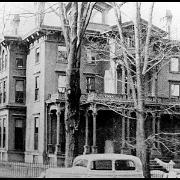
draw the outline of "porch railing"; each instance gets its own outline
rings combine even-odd
[[[117,94],[99,93],[90,93],[88,94],[82,94],[80,99],[82,103],[85,102],[89,102],[93,101],[98,102],[106,102],[123,103],[133,103],[133,101],[132,96],[129,96],[125,94]],[[145,103],[148,104],[168,104],[166,105],[175,104],[180,104],[180,97],[170,97],[172,98],[166,97],[162,97],[158,96],[157,98],[154,96],[146,96],[145,99]],[[56,94],[52,94],[49,96],[49,100],[54,101],[60,100],[64,101],[65,99],[64,94],[58,93],[54,93]]]

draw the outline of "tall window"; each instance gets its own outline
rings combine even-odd
[[[59,75],[58,80],[58,90],[59,92],[64,93],[66,88],[66,76],[64,75]]]
[[[63,63],[67,63],[67,54],[66,47],[60,46],[58,46],[58,52],[57,61]]]
[[[35,117],[34,120],[34,150],[38,150],[38,140],[39,126],[39,117]]]
[[[93,64],[95,64],[97,59],[97,53],[93,52],[91,49],[87,49],[87,62]]]
[[[6,118],[0,118],[0,148],[5,148],[6,140]]]
[[[87,77],[86,80],[87,83],[85,84],[87,85],[86,88],[87,93],[92,92],[96,91],[95,90],[95,77]]]
[[[36,49],[35,58],[35,62],[38,63],[40,59],[40,48],[38,48]]]
[[[3,85],[2,87],[3,83],[1,81],[0,84],[0,105],[3,101],[2,102],[3,91]]]
[[[170,71],[173,72],[180,72],[180,65],[179,58],[175,57],[173,57],[172,59],[171,57],[170,64]]]
[[[22,80],[16,80],[16,84],[15,89],[16,87],[15,94],[15,102],[18,103],[24,103],[24,81]]]
[[[7,102],[6,101],[7,91],[6,93],[7,89],[7,82],[5,81],[3,81],[3,103]]]
[[[177,84],[174,83],[170,84],[170,96],[173,97],[179,97],[180,95],[180,84]]]
[[[2,55],[0,58],[0,72],[2,69]]]
[[[16,119],[15,122],[15,149],[18,150],[23,150],[23,143],[24,145],[23,140],[24,140],[23,137],[23,120],[19,119]]]
[[[39,81],[39,76],[35,77],[35,100],[39,100],[39,84],[40,86]]]
[[[16,58],[16,67],[19,68],[23,68],[24,64],[23,63],[23,58]]]
[[[132,36],[128,36],[125,38],[125,42],[128,48],[132,48],[135,47],[135,39],[134,35],[130,35]]]

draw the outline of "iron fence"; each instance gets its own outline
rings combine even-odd
[[[13,162],[0,161],[0,177],[19,178],[32,178],[39,177],[42,172],[49,168],[54,168],[58,166],[55,164],[49,163],[49,164],[31,163]]]

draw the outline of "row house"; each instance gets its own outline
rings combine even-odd
[[[67,55],[61,27],[42,25],[42,15],[37,13],[37,22],[41,24],[27,34],[22,37],[17,35],[17,25],[19,22],[17,15],[14,19],[15,29],[12,36],[5,36],[1,42],[0,77],[0,156],[2,160],[16,161],[35,162],[43,163],[47,159],[51,162],[61,163],[65,153],[65,136],[64,113],[65,100],[64,98],[67,61]],[[76,155],[80,154],[113,152],[118,153],[126,153],[135,154],[135,149],[126,147],[124,140],[128,142],[135,143],[136,126],[135,113],[133,109],[133,102],[131,98],[131,91],[128,85],[123,86],[124,78],[127,79],[121,65],[115,61],[114,52],[118,50],[114,43],[114,39],[107,40],[105,33],[117,32],[116,26],[109,26],[106,21],[108,12],[112,7],[108,3],[98,2],[95,7],[94,14],[101,14],[101,23],[91,21],[88,26],[86,34],[87,38],[83,42],[80,75],[81,98],[80,113],[80,119],[77,130]],[[178,115],[172,115],[164,111],[158,111],[159,113],[155,113],[163,107],[169,107],[174,106],[177,111],[178,109],[180,81],[179,66],[180,61],[178,57],[169,58],[157,77],[153,75],[147,87],[148,95],[146,99],[146,108],[151,110],[146,121],[146,136],[163,131],[168,131],[177,132],[180,127],[178,119]],[[126,35],[126,43],[132,52],[134,48],[133,34],[131,33],[132,22],[127,22],[123,24]],[[99,46],[105,47],[104,51],[98,52],[96,48],[92,48],[93,43],[97,45],[99,41]],[[153,31],[163,32],[160,28],[153,26]],[[156,148],[161,148],[160,144],[156,144]],[[132,111],[126,111],[127,108],[132,109]],[[142,22],[147,25],[145,21]]]

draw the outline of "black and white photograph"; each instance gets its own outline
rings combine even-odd
[[[45,2],[0,2],[0,178],[180,178],[180,13],[180,2]]]

